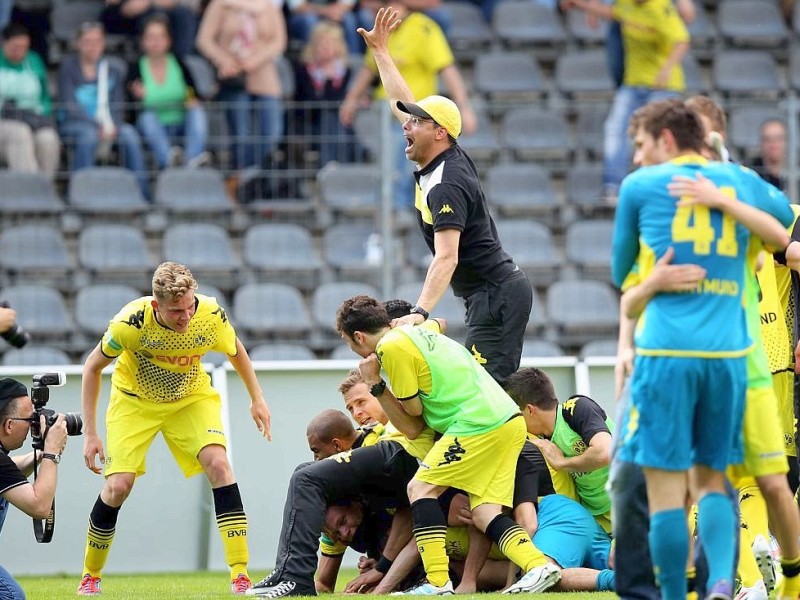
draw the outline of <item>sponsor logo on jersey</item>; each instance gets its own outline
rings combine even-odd
[[[455,212],[454,211],[449,204],[444,204],[440,209],[438,214],[452,214]]]
[[[456,437],[453,442],[444,453],[443,458],[444,460],[436,466],[441,466],[450,464],[453,462],[458,462],[462,460],[462,456],[467,452]]]

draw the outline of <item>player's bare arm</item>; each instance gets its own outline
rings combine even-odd
[[[422,410],[420,401],[418,397],[400,402],[387,387],[377,398],[391,423],[410,440],[416,439],[425,427],[421,414]],[[374,352],[359,362],[359,369],[365,382],[370,388],[381,381],[380,371],[381,365],[376,354]],[[416,406],[419,411],[417,415],[411,414]]]
[[[229,360],[241,378],[246,388],[251,399],[250,409],[251,415],[256,424],[259,432],[271,442],[271,419],[270,412],[248,354],[238,337],[236,341],[237,355],[229,356]]]
[[[407,116],[396,107],[396,100],[413,103],[415,99],[410,89],[394,63],[388,50],[388,40],[391,33],[400,25],[401,21],[396,10],[390,7],[379,9],[376,15],[373,27],[369,32],[360,27],[357,31],[365,41],[368,48],[372,50],[383,86],[390,101],[391,109],[400,122],[404,122]]]
[[[773,250],[781,250],[786,248],[791,240],[789,234],[779,221],[769,214],[724,193],[709,179],[698,173],[697,179],[683,176],[675,176],[668,186],[670,194],[679,198],[678,206],[702,205],[725,212],[746,227],[755,235],[759,237]]]
[[[97,432],[97,406],[103,369],[114,360],[104,355],[101,350],[101,344],[97,344],[87,358],[83,368],[81,388],[81,401],[84,429],[84,449],[83,454],[86,467],[95,473],[99,474],[102,467],[96,463],[98,457],[101,464],[105,462],[105,457],[102,442]]]
[[[547,461],[555,470],[571,472],[586,472],[598,469],[609,465],[611,452],[611,435],[606,432],[598,432],[592,438],[585,452],[573,457],[566,457],[563,453],[554,443],[549,440],[534,438],[530,441],[541,450]]]

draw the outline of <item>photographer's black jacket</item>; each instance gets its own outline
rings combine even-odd
[[[0,494],[4,493],[11,489],[20,485],[28,483],[27,479],[3,449],[0,453]],[[0,530],[1,530],[7,513],[8,501],[0,497]]]

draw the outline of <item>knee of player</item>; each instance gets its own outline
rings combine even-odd
[[[105,489],[109,499],[103,499],[105,503],[111,506],[120,506],[128,497],[132,489],[135,480],[133,474],[119,474],[119,476],[111,476],[106,480]]]
[[[791,498],[792,494],[786,478],[783,474],[776,474],[760,477],[757,480],[758,486],[762,494],[767,502],[773,501],[778,499],[783,495]]]
[[[227,485],[233,482],[233,474],[231,466],[227,459],[226,455],[222,454],[221,456],[214,457],[204,465],[207,476],[212,485]]]

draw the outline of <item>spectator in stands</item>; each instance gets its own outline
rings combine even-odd
[[[106,5],[101,15],[101,20],[104,24],[108,33],[135,36],[140,34],[147,19],[154,14],[159,13],[165,14],[169,21],[173,44],[172,49],[175,55],[182,58],[193,51],[198,24],[198,14],[199,4],[194,0],[106,0]]]
[[[58,72],[58,90],[60,105],[58,116],[60,134],[72,149],[70,169],[77,170],[95,165],[97,154],[106,155],[114,143],[120,150],[122,164],[135,174],[145,197],[149,197],[149,187],[140,138],[135,128],[123,120],[125,75],[118,66],[105,58],[105,35],[103,25],[98,22],[87,22],[80,26],[77,32],[75,44],[77,53],[64,58]]]
[[[366,26],[372,21],[369,12],[359,7],[356,0],[287,0],[286,4],[289,11],[289,33],[292,38],[307,43],[310,39],[311,33],[317,24],[324,20],[338,23],[342,29],[347,43],[347,47],[350,54],[364,54],[364,45],[360,37],[356,32],[359,27]]]
[[[171,40],[168,20],[164,15],[156,14],[149,18],[143,28],[141,46],[143,54],[130,70],[128,88],[133,98],[142,104],[136,123],[138,128],[154,155],[159,168],[181,165],[185,158],[186,166],[197,167],[210,163],[210,156],[205,150],[208,132],[208,126],[206,113],[196,95],[191,74],[184,64],[170,52]],[[183,149],[173,144],[179,139],[183,140]]]
[[[462,131],[467,134],[474,132],[477,126],[477,120],[472,108],[463,79],[457,67],[450,47],[442,31],[434,21],[422,13],[410,11],[405,0],[392,3],[402,21],[389,39],[389,52],[415,99],[437,94],[439,87],[438,80],[440,76],[451,96],[458,106],[462,117]],[[357,110],[366,103],[366,95],[378,73],[373,53],[368,50],[362,67],[349,90],[340,110],[340,117],[343,124],[352,125]],[[414,199],[414,179],[408,176],[408,164],[405,154],[406,138],[400,136],[395,153],[396,174],[393,195],[396,208],[410,214]],[[372,97],[377,100],[386,98],[385,90],[380,84]],[[387,2],[370,0],[370,4],[376,11]]]
[[[652,101],[677,96],[685,89],[681,61],[689,47],[689,34],[671,0],[616,0],[612,6],[604,5],[601,0],[562,0],[563,8],[575,7],[596,16],[620,22],[624,51],[624,73],[623,84],[616,91],[610,112],[605,124],[604,159],[604,187],[606,200],[615,202],[620,183],[626,174],[630,165],[628,132],[628,122],[635,109]]]
[[[755,157],[750,165],[763,179],[782,190],[786,190],[786,169],[787,135],[786,124],[781,120],[772,118],[765,121],[760,128],[760,156]]]
[[[0,158],[4,159],[10,169],[28,172],[41,171],[53,178],[58,167],[60,151],[60,142],[51,117],[52,101],[47,89],[45,64],[38,55],[30,50],[30,36],[26,28],[18,24],[11,23],[4,28],[2,34],[2,50],[0,54]]]
[[[344,98],[351,78],[346,44],[340,26],[329,22],[319,22],[312,32],[310,40],[303,51],[300,64],[295,67],[296,84],[295,100],[301,102],[325,103],[321,106],[305,107],[297,109],[295,120],[305,138],[314,140],[313,147],[319,151],[319,167],[323,166],[333,159],[342,162],[353,162],[356,154],[356,144],[353,129],[341,123],[338,117],[339,105]]]
[[[212,0],[206,10],[201,23],[197,41],[198,48],[216,68],[220,82],[219,101],[226,103],[226,116],[230,132],[234,141],[231,149],[234,169],[240,170],[250,167],[262,167],[280,139],[283,129],[283,108],[281,100],[282,88],[277,65],[278,58],[285,52],[287,40],[285,23],[281,9],[273,3],[260,0]],[[234,189],[239,177],[235,174],[228,182]]]

